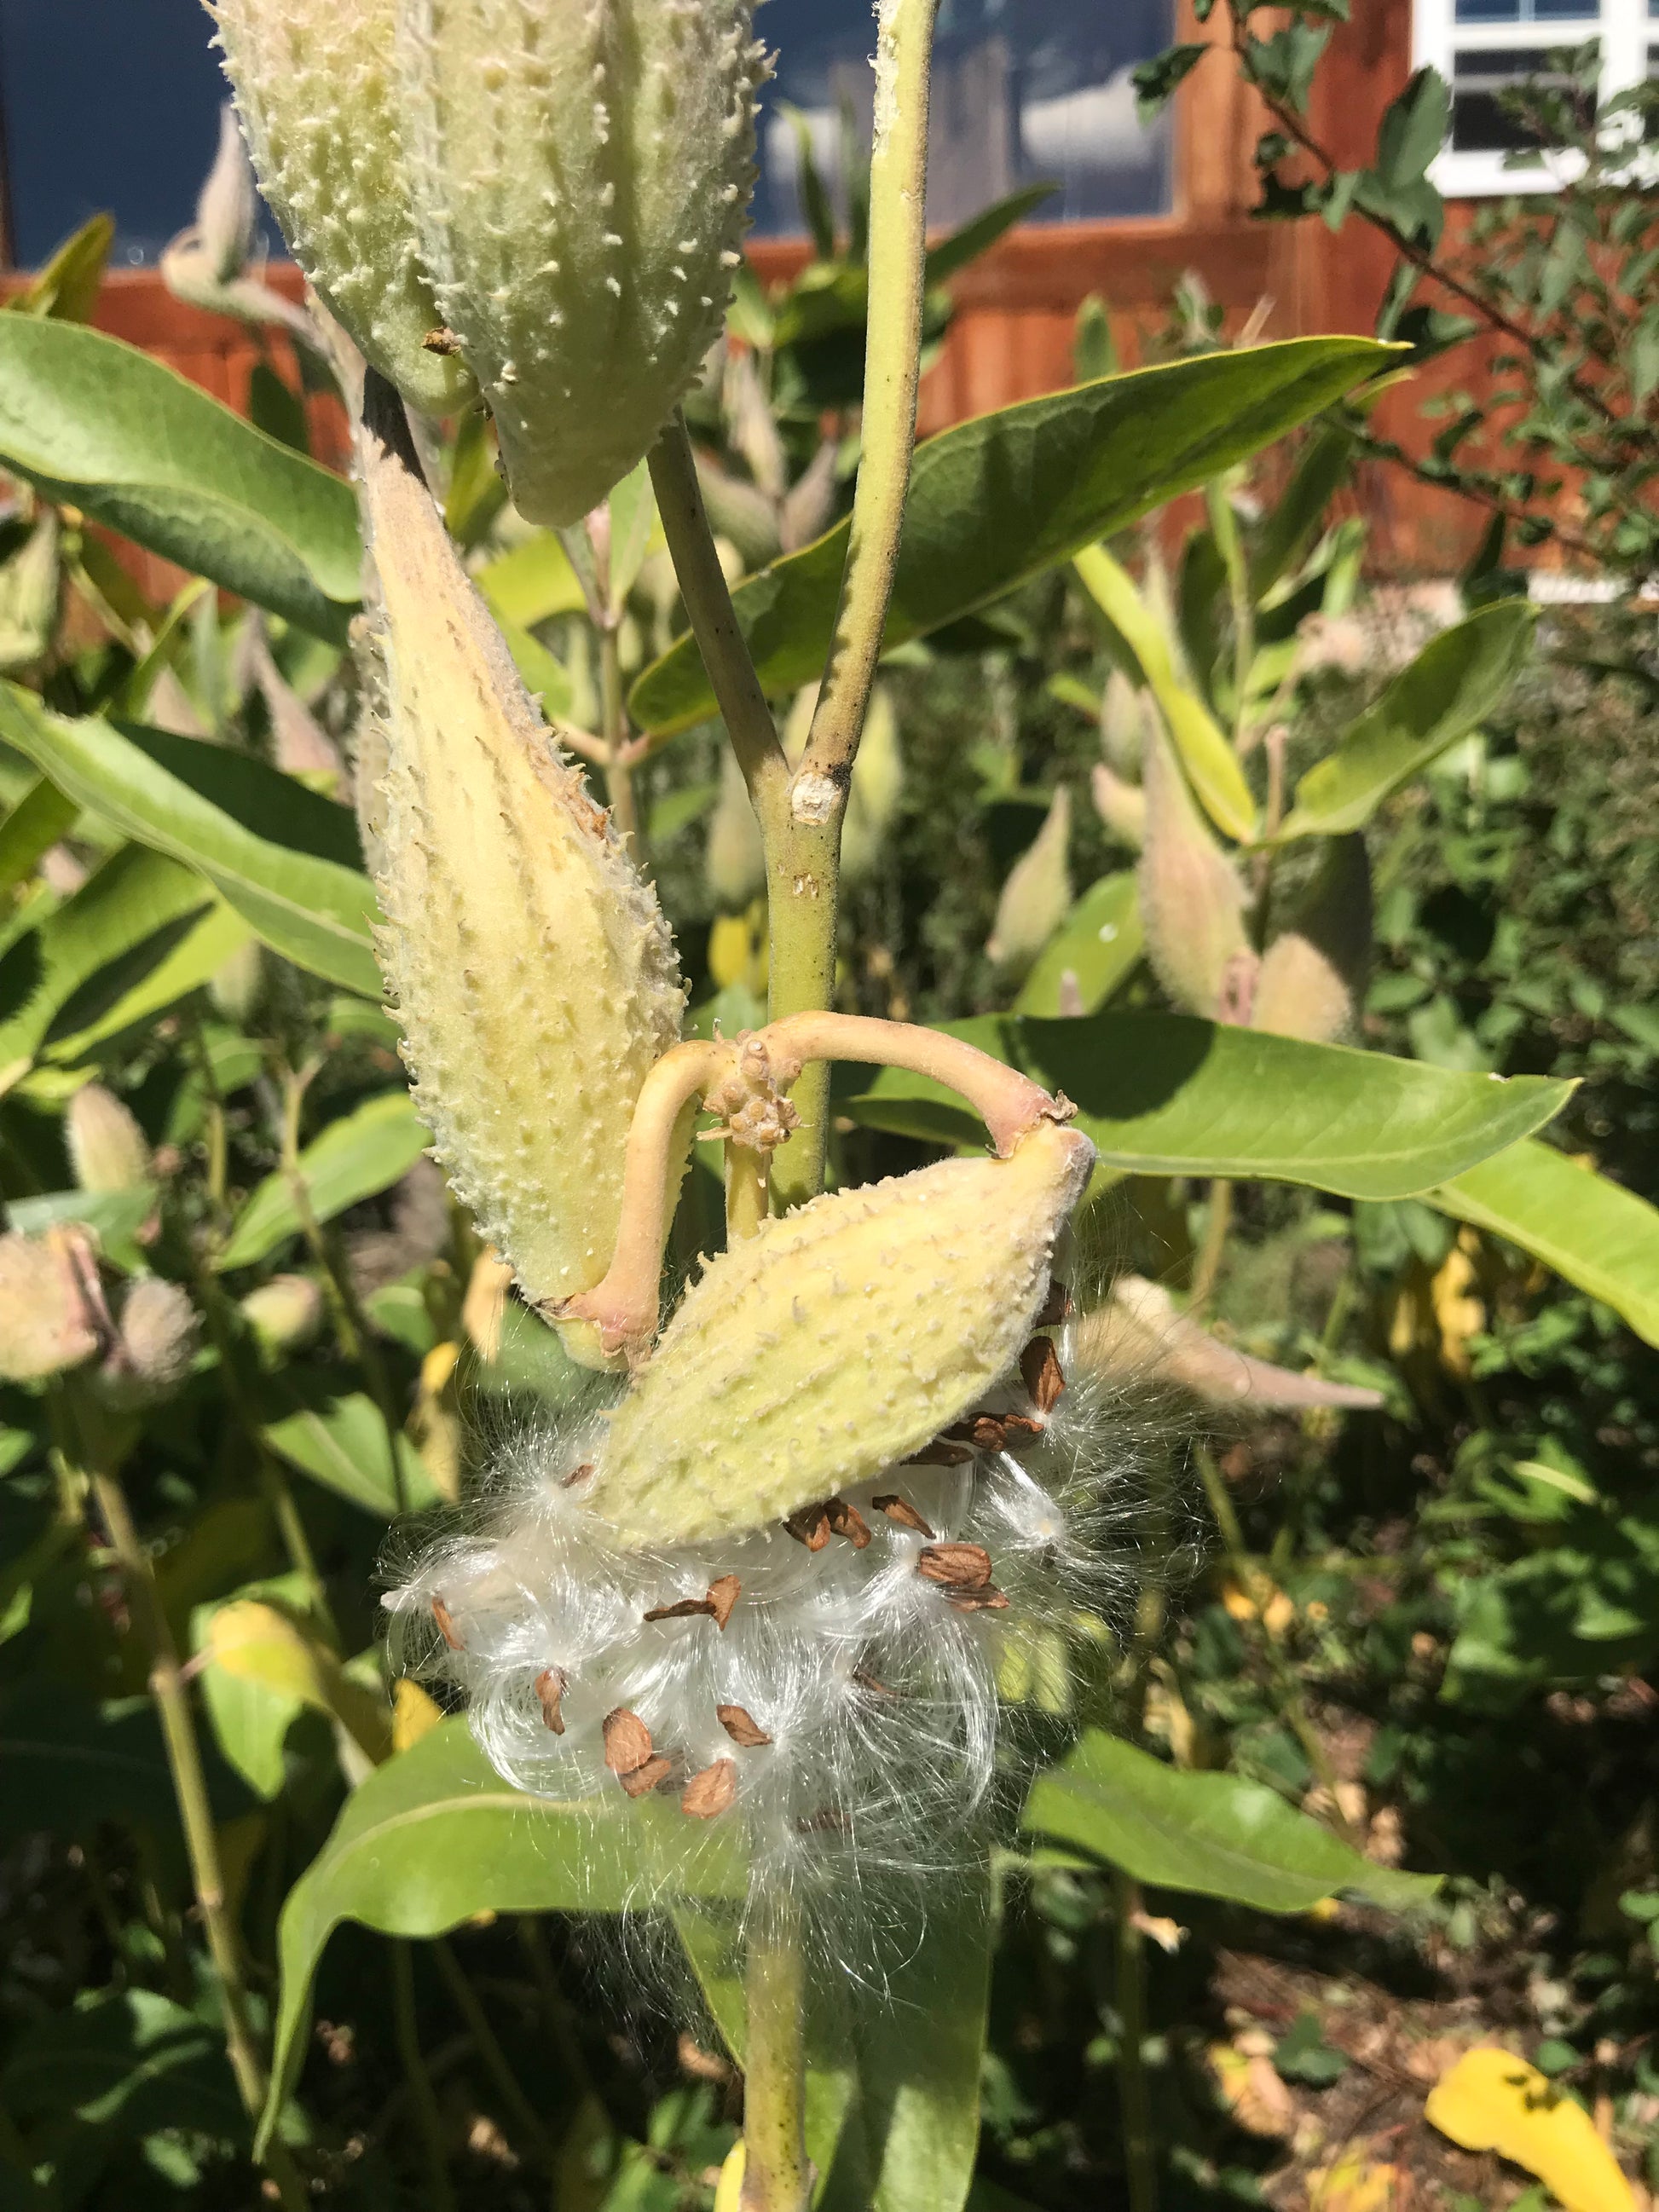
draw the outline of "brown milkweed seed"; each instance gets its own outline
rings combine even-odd
[[[586,1462],[579,1465],[562,1479],[562,1486],[568,1489],[572,1488],[591,1477],[594,1472],[592,1462]]]
[[[811,1552],[817,1553],[827,1546],[831,1532],[830,1511],[827,1503],[819,1502],[800,1509],[787,1518],[783,1524],[787,1531]]]
[[[649,1729],[638,1716],[627,1709],[618,1707],[606,1716],[602,1724],[605,1763],[611,1771],[620,1776],[629,1776],[640,1769],[652,1758],[653,1744]]]
[[[650,1623],[702,1615],[717,1617],[717,1607],[708,1599],[686,1599],[647,1610],[643,1615],[644,1621]]]
[[[831,1530],[851,1542],[857,1550],[866,1548],[872,1540],[871,1530],[861,1515],[845,1498],[836,1496],[828,1501],[825,1508]]]
[[[897,1524],[930,1539],[933,1537],[935,1532],[916,1509],[898,1494],[890,1493],[872,1497],[872,1506]]]
[[[1046,1336],[1035,1337],[1025,1347],[1019,1362],[1022,1378],[1040,1413],[1046,1415],[1053,1408],[1066,1385],[1053,1340]]]
[[[974,1456],[971,1449],[963,1444],[939,1438],[908,1455],[905,1463],[912,1465],[939,1465],[951,1467],[966,1464]]]
[[[1000,1610],[1008,1608],[1009,1601],[1006,1594],[992,1585],[973,1588],[951,1588],[945,1594],[948,1601],[956,1610],[970,1613],[986,1610]]]
[[[983,1547],[972,1543],[951,1541],[925,1547],[917,1557],[917,1571],[924,1579],[954,1590],[978,1590],[989,1584],[992,1568],[990,1555]]]
[[[565,1733],[561,1710],[562,1697],[568,1685],[568,1677],[564,1670],[556,1667],[550,1667],[538,1674],[533,1684],[534,1692],[541,1706],[545,1724],[549,1730],[557,1735]]]
[[[1066,1285],[1057,1278],[1051,1281],[1048,1299],[1036,1317],[1034,1327],[1041,1328],[1058,1326],[1068,1317],[1073,1310]]]
[[[710,1583],[708,1593],[708,1603],[720,1630],[724,1632],[741,1590],[740,1579],[734,1575],[726,1575]]]
[[[455,1626],[453,1618],[447,1607],[441,1598],[434,1598],[431,1603],[431,1609],[434,1621],[447,1645],[453,1650],[460,1651],[465,1649],[464,1641]]]
[[[659,1787],[672,1771],[672,1761],[664,1755],[656,1754],[634,1771],[618,1776],[622,1787],[630,1798],[638,1798]]]
[[[723,1757],[692,1777],[680,1799],[681,1809],[692,1818],[712,1819],[730,1808],[737,1795],[738,1772],[734,1761]]]
[[[865,1669],[854,1669],[850,1680],[870,1694],[884,1697],[898,1697],[903,1694],[882,1681]]]
[[[760,1728],[742,1705],[724,1703],[716,1706],[716,1714],[723,1728],[734,1742],[744,1747],[757,1747],[772,1744],[773,1738]]]

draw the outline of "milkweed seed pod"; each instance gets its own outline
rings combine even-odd
[[[986,952],[994,966],[1012,977],[1024,976],[1064,921],[1073,902],[1074,892],[1068,860],[1071,801],[1069,786],[1059,785],[1036,839],[1016,862],[1003,887]]]
[[[1146,842],[1146,798],[1144,790],[1118,776],[1104,762],[1095,763],[1091,770],[1091,788],[1096,810],[1103,824],[1121,843],[1138,852]]]
[[[1168,740],[1149,709],[1143,759],[1143,787],[1146,801],[1145,839],[1137,877],[1148,957],[1160,982],[1180,1009],[1212,1019],[1222,1011],[1230,975],[1255,960],[1245,926],[1245,887],[1234,865],[1213,836],[1193,798]]]
[[[116,1340],[93,1379],[105,1401],[120,1408],[135,1408],[162,1400],[177,1389],[190,1372],[198,1344],[200,1322],[188,1296],[179,1285],[155,1278],[144,1278],[129,1285],[118,1308]]]
[[[596,1464],[593,1508],[629,1543],[684,1542],[757,1526],[873,1475],[927,1443],[1011,1368],[1047,1296],[1054,1245],[1083,1188],[1095,1155],[1088,1138],[1045,1120],[1022,1138],[1008,1159],[951,1159],[913,1174],[819,1199],[789,1216],[770,1219],[715,1260],[683,1300],[656,1351],[616,1412]]]
[[[903,785],[904,769],[896,714],[890,691],[880,684],[873,691],[854,767],[842,835],[842,872],[843,879],[855,881],[868,874],[878,860],[896,815]]]
[[[1273,939],[1262,958],[1255,991],[1253,1026],[1274,1034],[1318,1042],[1335,1042],[1355,1034],[1370,965],[1372,928],[1371,884],[1364,839],[1357,833],[1329,840],[1318,870],[1285,930]]]
[[[319,1286],[312,1279],[290,1273],[275,1275],[240,1301],[240,1316],[255,1336],[262,1352],[273,1358],[305,1347],[319,1334],[324,1315],[324,1302]]]
[[[440,416],[462,407],[474,395],[473,380],[461,360],[428,349],[424,342],[444,321],[424,270],[416,230],[392,47],[399,0],[207,0],[260,186],[296,262],[368,361],[425,413]]]
[[[400,1019],[416,1102],[453,1186],[534,1305],[575,1294],[601,1279],[617,1239],[625,1146],[635,1101],[653,1063],[678,1037],[684,999],[672,939],[652,890],[537,715],[500,635],[464,571],[422,483],[392,394],[370,382],[362,453],[364,509],[379,580],[384,758],[378,790],[373,866],[386,920],[377,950]],[[591,1364],[606,1364],[585,1324],[565,1329],[566,1349]]]
[[[750,0],[401,0],[398,51],[421,245],[441,308],[494,414],[512,497],[528,520],[567,526],[591,511],[648,450],[722,328],[754,179],[755,92],[764,74],[763,52],[753,39]]]
[[[750,1289],[734,1299],[714,1288],[702,1346],[669,1341],[620,1408],[521,1437],[496,1470],[497,1504],[485,1527],[438,1542],[388,1598],[397,1668],[443,1682],[466,1700],[471,1729],[497,1770],[523,1789],[593,1808],[592,1863],[610,1863],[605,1822],[625,1820],[653,1902],[699,1882],[734,1824],[757,1881],[796,1877],[825,1960],[868,1962],[853,1884],[934,1878],[981,1848],[975,1814],[1010,1760],[998,1686],[1066,1664],[1066,1632],[1081,1609],[1109,1616],[1127,1596],[1132,1546],[1113,1537],[1139,1519],[1123,1399],[1086,1374],[1067,1389],[1067,1330],[1020,1338],[1013,1322],[1053,1327],[1060,1298],[1037,1313],[1028,1293],[1090,1155],[1085,1139],[1048,1124],[1031,1132],[1006,1162],[957,1162],[792,1216],[799,1249],[761,1258]],[[687,1449],[708,1449],[722,1495],[704,1539],[653,1501],[649,1544],[635,1541],[607,1517],[625,1454],[643,1462],[646,1423],[618,1438],[630,1405],[655,1412],[670,1468]],[[726,1324],[753,1330],[758,1314],[775,1370],[764,1399],[744,1404],[753,1367],[731,1361]],[[906,1295],[868,1307],[871,1254],[892,1254]],[[921,1217],[950,1225],[933,1250],[895,1227],[920,1191]],[[983,1316],[980,1241],[988,1231],[1007,1267]],[[907,1458],[904,1439],[950,1408],[964,1416]],[[754,1514],[796,1500],[783,1525]],[[779,1454],[795,1459],[793,1483],[775,1479]],[[949,1368],[951,1382],[927,1406],[934,1377]],[[734,1370],[729,1392],[717,1386],[723,1356]],[[866,1479],[824,1493],[843,1471]],[[837,1333],[817,1338],[833,1307]]]
[[[740,767],[729,746],[723,748],[719,798],[710,818],[705,858],[707,887],[723,915],[743,911],[763,888],[765,880],[764,857],[759,825]]]
[[[141,1127],[130,1109],[105,1086],[95,1083],[85,1085],[71,1099],[65,1115],[65,1139],[77,1187],[88,1192],[116,1192],[144,1184],[151,1174],[150,1150]]]
[[[90,1242],[83,1231],[64,1229],[38,1239],[15,1233],[0,1236],[0,1376],[9,1382],[34,1382],[82,1364],[100,1349],[106,1320]]]

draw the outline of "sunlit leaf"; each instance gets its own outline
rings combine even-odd
[[[1468,2150],[1496,2152],[1542,2180],[1567,2212],[1635,2212],[1636,2197],[1585,2108],[1532,2065],[1505,2050],[1482,2046],[1465,2052],[1429,2093],[1425,2114],[1431,2124]]]
[[[1014,1003],[1017,1013],[1043,1018],[1095,1013],[1139,963],[1145,940],[1134,873],[1125,870],[1102,877],[1076,902],[1063,927],[1039,956]]]
[[[1349,1890],[1393,1909],[1408,1909],[1432,1894],[1437,1881],[1382,1867],[1368,1860],[1263,1785],[1228,1774],[1178,1770],[1100,1729],[1091,1729],[1061,1765],[1038,1778],[1023,1815],[1024,1827],[1120,1867],[1141,1882],[1232,1899],[1271,1912],[1300,1911],[1338,1891]]]
[[[404,1176],[431,1141],[405,1091],[379,1093],[331,1124],[299,1154],[298,1167],[309,1212],[318,1224],[326,1223],[349,1206],[387,1188]],[[302,1229],[300,1198],[288,1174],[280,1169],[264,1179],[242,1208],[215,1264],[224,1271],[257,1263]]]
[[[304,1389],[290,1376],[289,1392],[303,1401],[264,1425],[260,1433],[287,1462],[349,1502],[388,1521],[403,1510],[424,1508],[436,1502],[438,1495],[424,1462],[409,1438],[399,1431],[395,1442],[397,1473],[393,1474],[393,1449],[382,1413],[371,1398],[358,1391],[335,1395]]]

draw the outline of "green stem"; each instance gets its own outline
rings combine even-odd
[[[1234,1188],[1231,1181],[1218,1177],[1212,1180],[1204,1238],[1196,1259],[1188,1304],[1188,1314],[1196,1320],[1213,1297],[1220,1271],[1232,1216]]]
[[[804,2022],[805,1966],[798,1908],[784,1896],[759,1899],[748,1942],[745,1973],[746,2026],[744,2135],[746,2155],[740,2203],[743,2212],[807,2212],[812,2179],[805,2148],[805,2062]]]
[[[556,2166],[556,2152],[544,2125],[517,2078],[477,1996],[449,1943],[438,1938],[433,1946],[439,1970],[457,2009],[467,2028],[479,2057],[493,2080],[502,2103],[545,2172],[551,2176]]]
[[[192,1886],[220,1990],[227,2052],[242,2102],[251,2119],[257,2119],[266,2097],[267,2075],[251,2025],[236,1932],[228,1909],[223,1874],[198,1735],[173,1634],[119,1476],[94,1456],[88,1469],[92,1494],[127,1585],[129,1599],[149,1653],[149,1687],[156,1709],[191,1875]],[[307,2201],[304,2185],[284,2145],[273,2140],[265,2154],[265,2164],[287,2212],[299,2212]],[[69,1408],[60,1410],[61,1436],[70,1434]]]
[[[1236,749],[1243,750],[1247,734],[1249,678],[1255,659],[1255,616],[1248,568],[1225,477],[1212,479],[1205,489],[1211,530],[1226,572],[1232,617],[1234,659],[1234,742]]]
[[[1114,1870],[1113,1887],[1116,1927],[1116,2008],[1120,2020],[1118,2076],[1123,2142],[1130,2212],[1157,2212],[1158,2183],[1148,2082],[1144,2052],[1146,2023],[1144,1939],[1137,1920],[1142,1906],[1139,1885],[1121,1870]]]
[[[456,2212],[456,2201],[448,2171],[441,2118],[420,2042],[416,2006],[412,1948],[406,1941],[394,1940],[392,1946],[394,2034],[410,2100],[414,2106],[427,2157],[428,2191],[433,2212]]]
[[[634,859],[643,866],[647,854],[628,750],[629,729],[623,683],[617,620],[608,615],[599,629],[600,683],[602,715],[601,732],[605,757],[605,773],[611,810],[617,832],[631,842]]]

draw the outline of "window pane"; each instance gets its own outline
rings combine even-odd
[[[1455,54],[1452,85],[1451,144],[1454,151],[1510,153],[1537,149],[1537,138],[1503,109],[1499,96],[1504,88],[1530,80],[1571,90],[1571,80],[1550,70],[1546,64],[1549,48],[1540,46],[1467,51]]]
[[[214,155],[224,82],[209,44],[212,27],[198,0],[0,0],[0,68],[15,252],[21,266],[37,265],[63,238],[93,214],[107,209],[118,220],[117,263],[150,263],[172,235],[191,221],[198,189]]]
[[[1455,0],[1455,20],[1461,22],[1482,23],[1579,22],[1594,25],[1601,17],[1600,0]],[[1647,0],[1650,12],[1659,6],[1659,0]]]
[[[1161,50],[1172,39],[1173,0],[1115,0],[1110,8],[1080,9],[1076,0],[945,0],[938,34],[929,188],[930,222],[956,224],[1024,183],[1051,179],[1060,185],[1039,220],[1162,213],[1170,204],[1169,124],[1146,130],[1138,123],[1129,72],[1135,63]],[[840,110],[849,105],[862,147],[867,148],[872,98],[873,27],[869,0],[769,0],[757,27],[779,58],[777,80],[766,89],[756,228],[773,235],[805,229],[797,190],[796,139],[779,106],[789,102],[807,116],[817,167],[832,181],[839,173]]]

